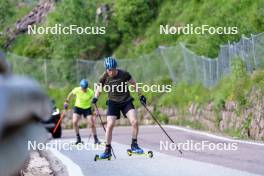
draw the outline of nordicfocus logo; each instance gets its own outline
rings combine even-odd
[[[33,25],[28,25],[28,35],[33,35],[40,34],[38,35],[50,34],[59,35],[63,34],[67,35],[76,34],[80,35],[83,34],[101,35],[106,33],[106,27],[102,26],[103,27],[95,26],[88,26],[84,27],[76,25],[63,26],[62,24],[56,24],[53,26],[43,27],[41,26]]]
[[[217,151],[234,151],[238,150],[238,144],[234,142],[235,143],[223,143],[225,142],[214,143],[207,141],[195,142],[192,140],[187,140],[186,142],[182,143],[177,143],[177,144],[169,142],[170,141],[163,142],[165,141],[160,141],[160,150],[171,151],[183,150],[184,151]]]
[[[177,35],[183,34],[188,35],[196,34],[200,35],[207,34],[213,35],[215,34],[222,35],[234,35],[239,33],[238,28],[239,27],[214,26],[207,25],[195,26],[192,24],[188,24],[184,26],[176,26],[164,25],[160,25],[160,34],[166,34],[164,35],[173,34],[179,34]]]
[[[103,91],[108,93],[109,92],[120,92],[118,93],[127,92],[138,92],[140,89],[142,92],[146,92],[163,93],[167,93],[172,91],[172,85],[158,85],[154,84],[152,85],[148,85],[141,83],[136,83],[136,86],[130,85],[126,82],[122,82],[121,84],[115,85],[104,85],[103,87],[101,83],[95,83],[94,86],[94,90],[98,90],[101,92]]]
[[[73,143],[71,142],[53,141],[49,143],[43,143],[35,141],[28,141],[27,149],[30,151],[31,150],[35,150],[42,151],[50,149],[55,149],[59,151],[64,151],[81,150],[86,150],[90,151],[99,150],[104,150],[104,147],[100,145],[95,145],[92,143],[84,143],[81,145],[75,145],[73,141]]]

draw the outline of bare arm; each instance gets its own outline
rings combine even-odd
[[[98,99],[98,98],[100,95],[101,90],[100,92],[101,89],[101,85],[97,85],[96,88],[95,92],[94,97]]]
[[[98,97],[99,97],[102,90],[102,88],[104,84],[106,77],[106,73],[105,71],[101,77],[100,76],[99,82],[96,86],[95,91],[94,98],[98,99]]]
[[[70,92],[67,97],[65,101],[66,103],[70,103],[69,102],[71,99],[73,95],[73,94],[74,93]]]

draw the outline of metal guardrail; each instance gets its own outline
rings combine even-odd
[[[28,141],[45,142],[48,137],[46,130],[40,123],[41,120],[46,120],[51,115],[51,106],[50,101],[47,96],[36,82],[26,77],[14,76],[10,74],[10,68],[3,54],[0,54],[0,176],[17,175],[27,159],[29,155],[28,145]]]

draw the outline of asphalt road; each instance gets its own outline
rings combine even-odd
[[[71,144],[71,150],[60,150],[55,152],[60,159],[65,162],[64,164],[69,167],[70,172],[75,176],[77,171],[79,175],[83,175],[88,176],[92,175],[99,176],[112,175],[116,176],[119,175],[144,176],[149,175],[153,176],[157,175],[176,176],[174,175],[190,176],[209,175],[214,176],[223,175],[242,176],[264,175],[264,144],[253,142],[236,140],[219,136],[178,127],[166,126],[165,128],[175,141],[183,148],[185,143],[183,155],[179,154],[174,145],[169,142],[158,126],[141,126],[140,133],[138,141],[139,145],[147,151],[151,149],[154,153],[154,158],[148,158],[144,156],[128,156],[126,152],[130,145],[131,141],[131,127],[115,127],[113,137],[113,147],[117,158],[110,161],[105,160],[94,162],[94,155],[103,152],[103,147],[90,150],[92,145],[92,138],[88,143],[89,130],[81,130],[81,135],[85,143],[88,147],[84,149],[80,150]],[[192,148],[186,148],[186,142],[194,144],[201,144],[203,141],[211,146],[215,146],[220,143],[223,146],[228,146],[226,151],[205,147],[203,151]],[[63,131],[63,138],[58,140],[52,140],[50,143],[58,142],[64,144],[69,144],[76,139],[73,130]],[[104,131],[99,127],[98,132],[99,138],[104,139]],[[171,148],[165,149],[166,144],[170,144]]]

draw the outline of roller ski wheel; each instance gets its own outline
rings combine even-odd
[[[128,156],[136,155],[145,156],[151,158],[153,157],[153,152],[151,151],[140,153],[135,152],[130,149],[127,149],[127,152]]]
[[[101,146],[106,146],[106,142],[98,142],[94,143],[95,147],[96,145]]]
[[[95,155],[94,160],[95,162],[99,160],[106,160],[110,161],[111,160],[111,156],[106,158],[100,158],[100,156],[99,155]]]
[[[132,156],[132,150],[130,149],[128,149],[127,152],[128,155],[131,156]]]
[[[94,160],[95,161],[99,160],[99,155],[95,155]]]
[[[106,142],[102,142],[98,145],[102,146],[106,146]]]
[[[152,151],[148,151],[147,153],[149,158],[152,158],[153,156],[153,152]]]

